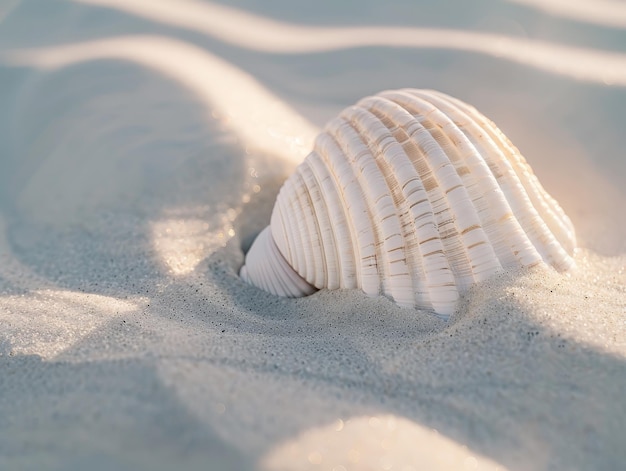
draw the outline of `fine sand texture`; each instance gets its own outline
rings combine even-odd
[[[0,2],[0,470],[462,470],[618,470],[626,463],[626,142],[623,113],[626,106],[626,7],[619,1],[572,0],[570,10],[557,0],[525,0],[346,2],[155,0],[9,0]],[[244,284],[238,276],[246,248],[267,223],[280,185],[307,153],[318,130],[342,108],[380,90],[406,87],[437,89],[471,103],[498,124],[527,159],[548,192],[560,202],[577,229],[576,269],[562,275],[542,266],[502,274],[469,290],[448,323],[420,310],[399,308],[386,298],[372,299],[357,291],[322,291],[301,299],[281,299]]]

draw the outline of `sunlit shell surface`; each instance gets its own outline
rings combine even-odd
[[[431,310],[442,316],[453,314],[459,298],[471,285],[507,268],[529,266],[544,262],[560,271],[570,269],[575,245],[574,228],[560,206],[542,187],[524,158],[497,127],[474,108],[445,94],[428,90],[407,89],[387,92],[365,98],[330,121],[316,140],[314,149],[281,188],[272,214],[270,226],[259,235],[248,253],[240,275],[247,282],[277,295],[296,297],[310,294],[318,289],[360,288],[370,296],[385,295],[401,306]]]

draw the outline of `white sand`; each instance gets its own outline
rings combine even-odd
[[[286,0],[265,7],[241,0],[237,11],[223,11],[201,1],[162,2],[98,0],[0,2],[0,470],[125,470],[232,470],[621,469],[626,461],[626,166],[623,121],[626,54],[616,48],[626,33],[597,16],[592,25],[559,18],[559,8],[542,11],[495,0],[483,2],[477,13],[458,0],[458,18],[443,7],[417,8],[414,2],[365,3],[358,11],[329,3],[297,8]],[[316,129],[341,108],[370,93],[399,86],[437,88],[474,104],[505,130],[573,220],[578,231],[577,269],[563,276],[543,268],[504,274],[471,290],[450,322],[353,291],[323,292],[298,300],[279,299],[242,283],[237,276],[244,249],[267,222],[278,187],[305,152]],[[460,44],[421,44],[444,36],[411,29],[397,47],[347,47],[344,41],[367,44],[367,32],[340,29],[322,39],[281,44],[281,34],[305,34],[297,25],[381,25],[454,29],[477,43],[471,54]],[[482,40],[494,35],[516,39],[514,58]],[[557,48],[537,49],[536,39]],[[551,62],[550,52],[569,50]]]

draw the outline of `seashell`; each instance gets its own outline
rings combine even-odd
[[[559,205],[543,188],[523,157],[492,121],[461,101],[436,91],[405,89],[366,97],[329,122],[316,139],[314,149],[286,181],[278,194],[269,226],[260,233],[247,254],[240,275],[247,282],[276,295],[294,297],[305,296],[319,289],[361,289],[370,296],[385,295],[401,306],[431,310],[445,318],[455,311],[458,299],[471,286],[503,270],[545,263],[562,272],[572,267],[575,236],[573,225]]]

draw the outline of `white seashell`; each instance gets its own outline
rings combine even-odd
[[[360,288],[370,296],[385,295],[400,305],[431,310],[444,317],[453,313],[459,298],[471,285],[507,268],[533,265],[544,262],[560,271],[572,268],[575,233],[571,222],[555,200],[547,194],[520,153],[494,124],[471,106],[437,91],[406,89],[365,98],[330,121],[316,140],[314,149],[281,188],[271,218],[271,223],[258,237],[247,254],[241,275],[245,281],[277,295],[294,297],[307,295],[319,289]]]

